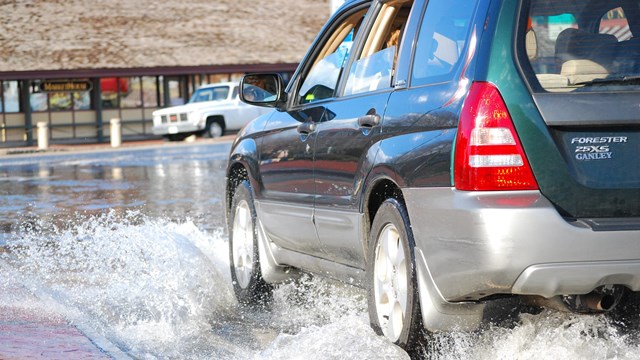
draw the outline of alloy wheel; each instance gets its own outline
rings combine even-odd
[[[393,224],[387,224],[380,233],[377,243],[374,267],[374,293],[379,324],[384,335],[395,343],[400,337],[406,316],[408,299],[408,288],[407,259],[398,230]]]
[[[233,224],[233,237],[232,241],[233,261],[233,265],[238,283],[243,288],[247,288],[252,277],[254,260],[253,257],[254,250],[253,227],[253,222],[248,203],[243,199],[236,206]]]

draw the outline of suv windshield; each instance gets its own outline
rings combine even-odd
[[[229,86],[219,86],[221,87],[216,87],[202,88],[198,89],[192,96],[189,101],[189,103],[194,103],[198,102],[211,101],[223,100],[227,99],[229,91]]]
[[[534,0],[530,2],[528,23],[520,37],[525,44],[527,58],[542,89],[550,92],[591,91],[613,90],[620,91],[640,91],[640,11],[637,0],[606,0],[584,1]]]

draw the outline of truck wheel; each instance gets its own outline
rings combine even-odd
[[[422,324],[417,285],[414,249],[414,241],[407,212],[402,204],[395,199],[387,199],[381,206],[375,216],[370,233],[369,244],[367,276],[368,282],[368,303],[370,322],[372,327],[378,334],[383,335],[400,347],[410,351],[418,346],[424,330]]]
[[[264,305],[268,304],[272,297],[272,286],[266,283],[262,277],[259,258],[257,230],[257,216],[249,182],[245,179],[237,186],[232,200],[229,241],[230,269],[233,286],[236,297],[241,304],[249,306]]]
[[[223,135],[224,131],[223,125],[221,124],[221,120],[214,120],[209,122],[205,130],[205,136],[209,138],[215,138],[219,137]]]

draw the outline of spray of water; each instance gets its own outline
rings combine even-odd
[[[7,241],[11,253],[1,254],[0,269],[9,280],[0,281],[0,301],[14,303],[13,290],[25,285],[34,293],[45,293],[55,299],[68,313],[81,312],[85,317],[76,317],[135,358],[234,359],[408,359],[407,354],[370,329],[366,306],[366,292],[362,289],[322,278],[304,276],[296,281],[279,286],[275,291],[273,304],[268,309],[245,309],[239,306],[231,292],[228,257],[228,241],[222,229],[204,233],[191,221],[172,222],[149,218],[140,213],[111,211],[100,215],[68,216],[62,225],[34,218],[22,222]],[[413,357],[419,359],[459,360],[474,359],[638,359],[640,355],[635,332],[625,331],[604,316],[581,316],[548,311],[535,315],[522,315],[513,327],[491,325],[478,332],[458,332],[434,335],[422,351]],[[39,311],[35,302],[22,305],[27,311]]]
[[[274,299],[267,312],[263,312],[260,321],[275,329],[278,335],[255,357],[256,360],[279,359],[314,359],[336,360],[356,358],[361,359],[408,359],[408,354],[384,338],[376,335],[370,327],[367,310],[366,293],[363,289],[324,278],[304,275],[300,279],[279,286],[274,293]]]
[[[12,255],[10,261],[25,284],[29,284],[34,292],[45,291],[68,308],[77,309],[88,315],[92,326],[133,355],[143,357],[159,355],[170,357],[202,353],[215,353],[217,346],[228,351],[228,346],[210,338],[210,319],[235,312],[236,304],[227,281],[212,261],[215,245],[211,243],[212,237],[200,232],[192,222],[174,223],[147,219],[138,213],[122,213],[110,212],[96,217],[78,217],[63,227],[40,222],[30,223],[11,238]]]
[[[593,316],[576,315],[550,310],[546,310],[537,315],[521,314],[519,323],[513,328],[491,326],[480,332],[469,333],[459,332],[448,334],[437,334],[432,338],[427,350],[423,351],[419,358],[445,360],[476,359],[482,360],[509,359],[529,360],[550,359],[638,359],[640,354],[634,335],[625,332],[603,315]]]

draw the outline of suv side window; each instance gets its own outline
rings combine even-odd
[[[400,41],[414,1],[400,0],[402,1],[391,1],[383,4],[359,55],[354,61],[350,69],[344,93],[345,95],[356,94],[364,92],[390,88],[395,68]]]
[[[335,92],[336,85],[348,58],[354,40],[359,30],[368,8],[364,8],[349,16],[336,27],[320,50],[310,69],[303,80],[298,92],[299,96],[298,103],[309,103],[333,97]]]
[[[476,5],[476,1],[470,0],[429,0],[418,36],[411,80],[412,86],[420,85],[451,80],[458,63],[465,57],[462,55],[465,48],[472,18]]]

